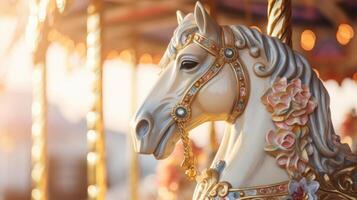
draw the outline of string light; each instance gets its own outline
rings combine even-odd
[[[108,53],[107,58],[108,59],[114,59],[118,57],[119,55],[119,53],[117,51],[113,50],[112,50]]]
[[[336,36],[337,41],[341,44],[344,45],[348,44],[353,37],[354,35],[354,31],[351,25],[347,24],[340,24],[337,31]]]
[[[101,0],[91,0],[87,12],[88,16],[87,21],[87,68],[90,73],[91,93],[90,98],[91,108],[87,115],[87,128],[88,126],[87,137],[88,152],[87,155],[87,179],[88,183],[87,192],[89,200],[105,200],[106,186],[106,177],[105,154],[103,111],[102,79],[103,74],[102,63],[102,49],[101,42],[102,44],[101,36]]]
[[[139,62],[139,63],[146,64],[151,64],[153,63],[153,59],[151,55],[147,53],[145,53],[140,57]]]
[[[66,0],[56,0],[56,5],[59,12],[62,13],[64,12],[66,4]]]
[[[40,62],[35,65],[33,73],[33,92],[32,115],[32,144],[31,153],[32,167],[31,176],[33,184],[31,195],[33,200],[47,200],[47,174],[46,135],[46,114],[47,110],[46,93],[46,72],[44,63]]]
[[[120,59],[126,62],[131,62],[132,60],[132,58],[131,51],[127,49],[125,50],[123,50],[119,55],[119,59]]]
[[[309,51],[313,49],[315,45],[316,40],[316,36],[314,32],[312,30],[306,29],[308,30],[304,30],[301,35],[301,46],[304,50]]]

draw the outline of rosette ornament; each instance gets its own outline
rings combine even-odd
[[[266,136],[266,140],[267,144],[265,150],[269,152],[276,157],[278,165],[285,168],[292,177],[301,177],[306,168],[308,160],[308,155],[306,147],[309,142],[307,136],[309,132],[307,124],[309,115],[313,112],[317,105],[307,86],[302,84],[300,79],[293,79],[288,83],[287,79],[284,77],[278,79],[266,93],[262,97],[262,101],[266,108],[271,114],[276,130],[269,130]]]

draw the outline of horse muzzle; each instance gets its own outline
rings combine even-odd
[[[151,154],[154,152],[155,148],[150,141],[151,140],[150,135],[152,131],[153,125],[153,119],[151,114],[147,112],[143,112],[145,113],[139,114],[137,115],[133,124],[133,129],[132,133],[133,143],[134,150],[138,153],[145,154]]]

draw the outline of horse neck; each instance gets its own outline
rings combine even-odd
[[[277,166],[275,159],[264,151],[265,143],[265,136],[268,131],[274,129],[274,125],[271,121],[271,116],[260,101],[260,94],[264,92],[252,92],[249,102],[243,115],[238,118],[234,124],[226,126],[226,130],[220,146],[213,163],[213,165],[219,160],[223,160],[227,163],[221,174],[221,180],[228,181],[235,187],[269,184],[276,182],[284,181],[288,179],[286,173]],[[260,86],[260,88],[252,88],[252,91],[263,91],[264,87]]]

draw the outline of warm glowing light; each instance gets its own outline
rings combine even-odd
[[[26,27],[26,31],[25,38],[28,49],[32,52],[35,51],[35,50],[37,46],[37,42],[39,35],[39,29],[38,31],[39,22],[37,17],[35,14],[31,14],[28,18],[28,22]]]
[[[162,55],[156,54],[158,55],[154,55],[153,58],[153,62],[154,64],[158,64],[160,62]]]
[[[350,24],[340,24],[337,31],[336,36],[337,41],[341,44],[344,45],[348,44],[351,39],[352,39],[354,35],[354,31]]]
[[[33,189],[31,193],[32,199],[41,199],[43,195],[43,193],[38,189]]]
[[[78,43],[75,47],[76,51],[81,55],[85,55],[86,49],[86,47],[84,43]]]
[[[87,133],[87,138],[88,142],[90,142],[95,143],[93,142],[97,141],[97,134],[95,130],[89,130]]]
[[[87,116],[86,117],[88,125],[89,126],[93,126],[96,121],[97,121],[98,117],[97,113],[95,112],[88,112]]]
[[[149,64],[153,63],[153,59],[151,55],[147,53],[146,53],[142,55],[139,60],[139,63],[145,64]]]
[[[316,40],[316,36],[314,32],[312,30],[306,29],[308,30],[304,30],[301,35],[301,46],[304,50],[309,51],[313,49],[315,45]]]
[[[49,5],[49,2],[51,1],[47,0],[43,0],[39,2],[38,7],[38,18],[40,22],[43,22],[45,19],[46,18]]]
[[[31,154],[34,159],[40,159],[42,151],[41,153],[41,147],[38,145],[35,146],[33,146],[31,150]]]
[[[93,165],[97,163],[98,157],[96,153],[94,152],[89,152],[87,155],[87,161],[89,165]]]
[[[62,13],[64,11],[66,3],[66,0],[56,0],[56,4],[57,8],[59,11],[60,12]]]
[[[119,53],[117,51],[113,50],[109,52],[107,56],[107,59],[114,59],[118,57],[119,55]]]
[[[32,179],[37,182],[40,181],[42,176],[43,176],[44,170],[44,166],[38,163],[39,164],[34,165],[31,174]]]
[[[94,185],[89,185],[87,191],[88,189],[88,194],[90,198],[94,198],[98,196],[98,187]]]
[[[132,56],[130,50],[124,50],[120,53],[119,57],[120,59],[127,62],[131,62]]]
[[[258,30],[260,33],[262,32],[260,28],[257,26],[250,26],[250,28]]]

